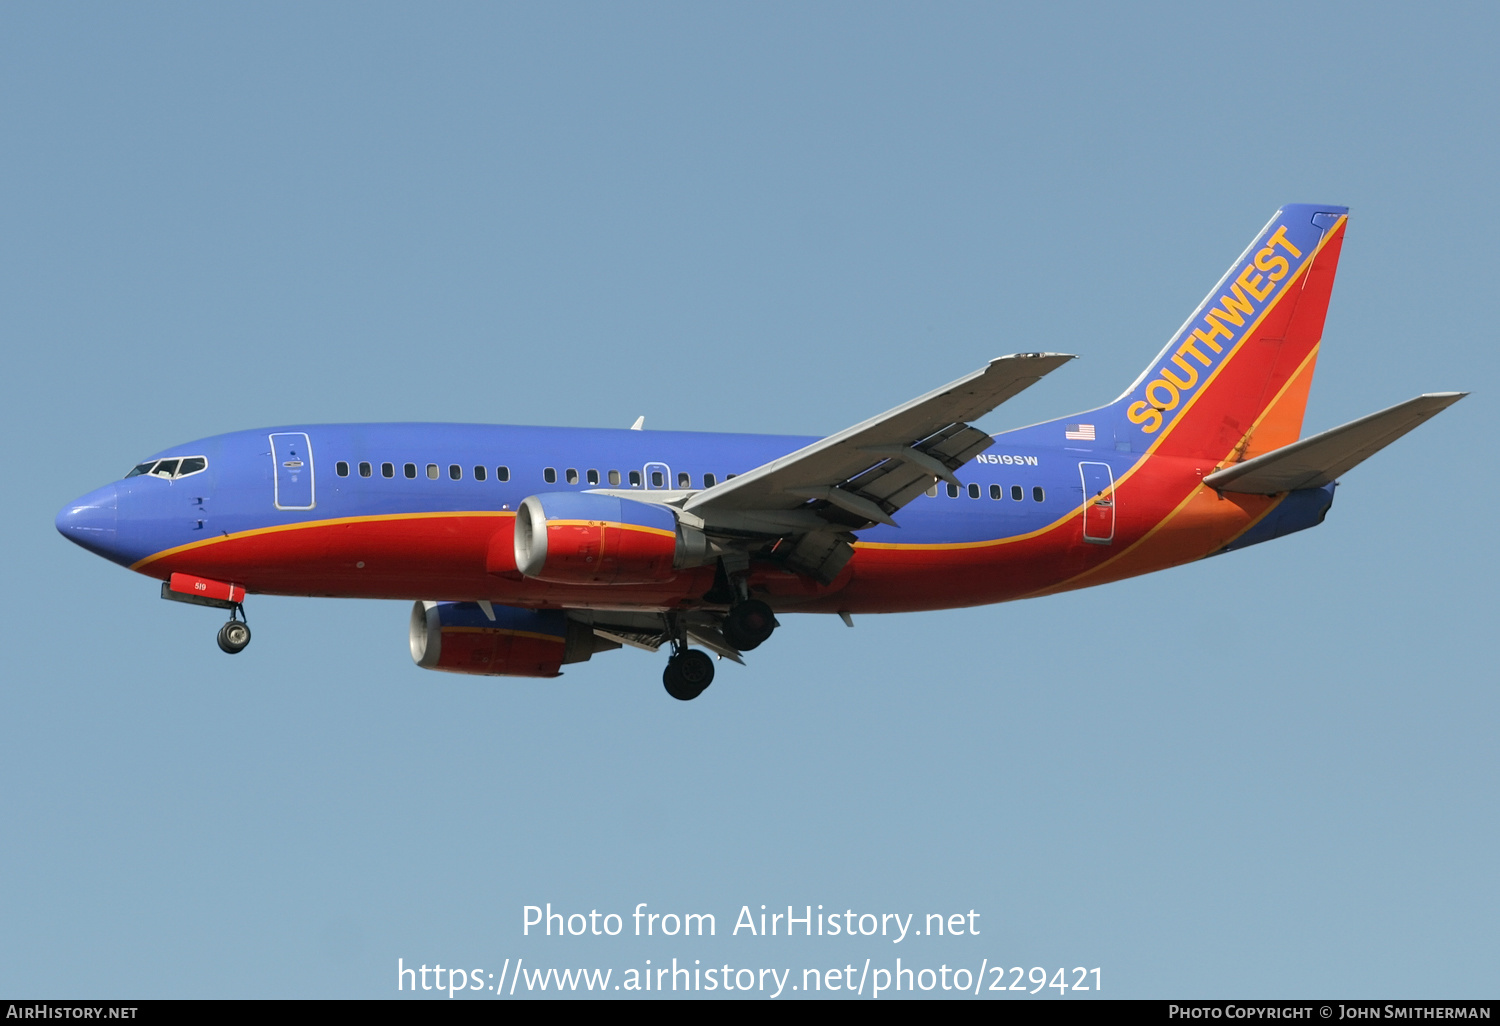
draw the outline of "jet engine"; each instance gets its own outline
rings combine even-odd
[[[413,660],[420,667],[459,673],[538,677],[557,677],[563,664],[587,661],[596,652],[622,647],[617,643],[597,637],[589,626],[572,620],[560,610],[532,610],[490,605],[491,617],[479,603],[415,602],[410,619],[410,647]]]
[[[678,523],[675,513],[666,506],[595,493],[556,492],[530,496],[521,503],[515,520],[514,539],[516,566],[524,576],[547,582],[567,584],[643,584],[670,580],[679,569],[703,564],[708,542],[701,531]]]

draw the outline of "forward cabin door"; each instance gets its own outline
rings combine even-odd
[[[1084,514],[1083,536],[1085,541],[1097,544],[1112,544],[1115,524],[1115,516],[1112,469],[1108,464],[1099,462],[1081,462],[1079,466],[1082,480],[1084,497]]]
[[[277,509],[290,510],[303,510],[315,507],[314,478],[310,443],[306,433],[291,433],[270,434],[274,467],[274,504]]]

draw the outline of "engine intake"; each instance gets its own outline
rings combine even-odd
[[[561,665],[589,660],[593,653],[620,647],[619,643],[597,637],[587,625],[570,619],[561,611],[492,606],[493,622],[477,603],[444,603],[419,601],[414,604],[410,621],[410,648],[414,663],[424,668],[468,674],[540,677],[559,677]]]
[[[558,492],[530,496],[521,503],[515,520],[514,541],[516,564],[522,575],[542,581],[567,584],[642,584],[669,581],[679,569],[702,564],[708,542],[700,531],[680,525],[669,507],[594,493]]]

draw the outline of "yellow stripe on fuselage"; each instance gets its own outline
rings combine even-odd
[[[221,543],[277,533],[322,527],[408,520],[465,517],[513,518],[516,514],[510,511],[442,511],[430,512],[369,515],[308,521],[250,529],[200,540],[162,550],[132,564],[129,569],[138,571],[155,561],[171,556]]]

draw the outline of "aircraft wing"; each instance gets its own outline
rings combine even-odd
[[[1223,468],[1206,476],[1203,483],[1220,491],[1259,494],[1272,494],[1326,485],[1361,462],[1464,397],[1467,393],[1450,392],[1426,394],[1246,461]]]
[[[957,482],[952,473],[994,442],[990,435],[966,423],[983,415],[1074,357],[1066,354],[1030,353],[1003,357],[943,387],[780,458],[688,497],[682,509],[710,529],[732,533],[794,535],[812,532],[849,532],[880,523],[895,525],[892,515],[940,479]],[[829,566],[820,562],[819,578],[827,576]]]

